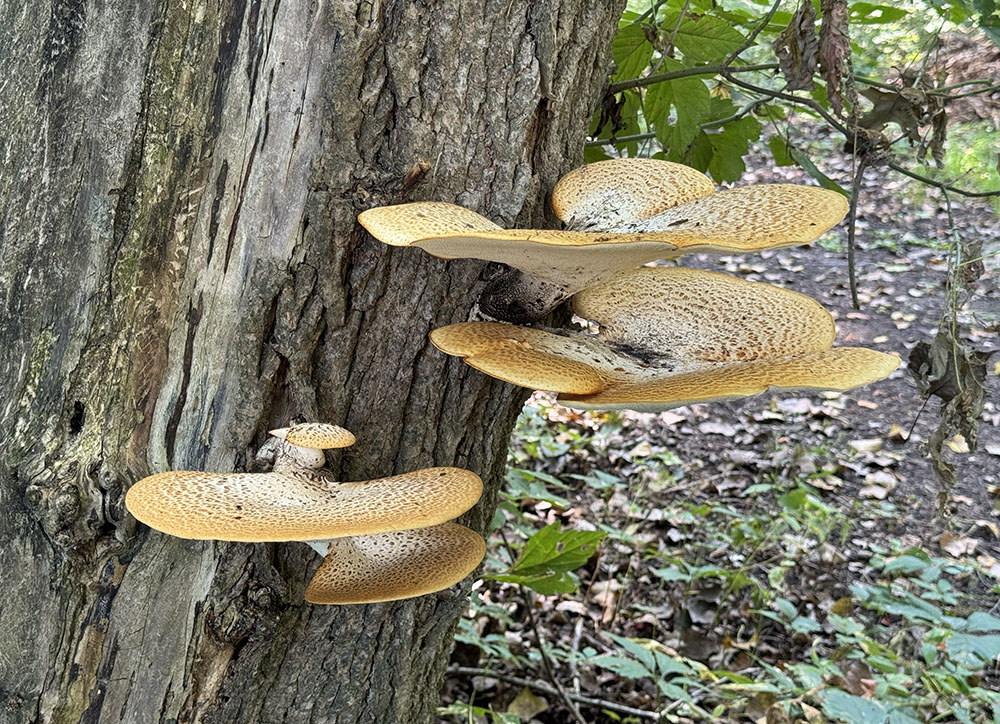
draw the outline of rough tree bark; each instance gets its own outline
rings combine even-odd
[[[0,0],[0,143],[4,159],[0,173],[0,572],[0,722],[425,722],[432,718],[454,625],[468,587],[408,602],[343,608],[304,605],[303,590],[319,559],[306,545],[215,544],[172,539],[139,526],[123,509],[124,490],[151,470],[250,470],[267,430],[296,416],[340,423],[358,434],[358,445],[330,460],[340,479],[358,480],[430,465],[458,465],[482,473],[489,491],[466,521],[482,529],[492,513],[509,433],[524,395],[434,351],[425,337],[432,327],[463,320],[493,270],[473,261],[444,262],[412,250],[393,250],[367,238],[355,221],[358,211],[410,197],[457,201],[503,223],[543,222],[546,190],[580,159],[581,138],[606,71],[607,51],[622,0],[313,1],[50,0],[42,3]],[[409,190],[403,178],[419,160],[431,164],[424,182]]]

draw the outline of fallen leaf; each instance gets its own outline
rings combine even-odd
[[[939,539],[939,546],[945,551],[956,558],[971,554],[974,552],[978,544],[978,540],[970,538],[955,535],[949,532],[944,532]]]
[[[633,447],[626,456],[631,458],[640,457],[646,457],[652,454],[653,450],[648,442],[642,441]]]
[[[516,715],[522,721],[526,722],[532,719],[534,716],[547,710],[548,706],[546,700],[532,693],[527,686],[521,690],[521,691],[510,704],[507,709],[507,713]]]
[[[964,436],[959,433],[946,443],[953,452],[960,453],[970,453],[970,448]]]
[[[841,616],[845,616],[850,613],[853,607],[853,603],[851,597],[843,597],[836,600],[831,608],[831,612]]]
[[[889,491],[881,485],[867,485],[859,489],[858,496],[865,499],[874,499],[883,500],[887,498]]]
[[[730,437],[736,434],[737,430],[734,426],[726,423],[709,421],[699,425],[698,430],[704,434],[716,434]]]
[[[849,446],[860,452],[878,452],[883,448],[884,444],[882,438],[870,438],[868,439],[860,439],[848,441]]]

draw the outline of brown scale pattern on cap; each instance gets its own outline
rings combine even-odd
[[[634,382],[619,382],[608,386],[602,392],[589,396],[559,395],[558,402],[579,409],[627,409],[649,412],[657,412],[692,403],[739,398],[759,394],[769,389],[797,389],[844,390],[867,384],[886,377],[899,366],[899,358],[869,349],[844,347],[817,351],[792,357],[719,365],[704,370]]]
[[[554,210],[576,228],[568,230],[503,229],[471,210],[448,203],[422,202],[372,209],[360,214],[359,221],[377,238],[388,244],[414,246],[444,259],[469,258],[504,263],[562,290],[566,297],[606,278],[649,262],[697,252],[721,253],[753,251],[802,244],[815,240],[841,220],[849,208],[842,194],[822,188],[782,184],[746,186],[714,193],[706,176],[686,167],[648,159],[623,159],[581,167],[563,178],[553,195]]]
[[[576,314],[599,324],[601,339],[651,351],[661,358],[683,361],[724,362],[776,357],[829,348],[836,337],[834,319],[823,306],[808,296],[773,285],[753,282],[719,273],[679,267],[637,269],[578,293],[572,300]]]
[[[617,231],[663,234],[675,244],[689,251],[754,250],[807,243],[814,240],[831,228],[845,216],[849,207],[847,199],[837,192],[815,187],[784,184],[764,184],[728,189],[667,210],[652,218],[623,227]]]
[[[433,202],[416,202],[370,209],[360,214],[358,220],[373,236],[384,243],[395,246],[407,246],[424,239],[459,235],[474,232],[500,230],[499,226],[473,211],[453,203]]]
[[[329,552],[309,585],[305,595],[306,601],[319,604],[354,604],[396,600],[423,595],[447,588],[462,580],[478,566],[485,554],[485,541],[477,532],[452,522],[434,527],[339,539],[331,543]]]
[[[679,268],[634,270],[576,297],[576,313],[602,323],[600,336],[579,333],[570,337],[507,324],[470,322],[432,331],[431,338],[442,351],[464,357],[467,363],[495,377],[529,388],[558,392],[563,404],[590,409],[664,410],[692,402],[741,397],[760,393],[769,388],[846,389],[886,377],[899,365],[899,358],[870,350],[851,348],[829,349],[835,333],[832,317],[818,302],[797,293],[712,272]],[[598,390],[582,391],[592,383]]]
[[[571,228],[590,231],[615,231],[622,224],[644,220],[667,209],[714,192],[714,183],[702,173],[690,167],[662,160],[629,158],[608,160],[585,165],[563,176],[552,190],[552,207],[557,216]]]
[[[316,540],[432,526],[456,517],[472,507],[482,494],[482,480],[475,474],[464,469],[440,467],[365,482],[337,483],[313,472],[243,473],[220,474],[190,471],[175,471],[156,474],[138,481],[126,494],[126,507],[137,519],[155,529],[183,538],[229,540],[246,542]]]
[[[355,436],[349,431],[344,428],[331,424],[314,422],[295,425],[284,431],[284,440],[290,444],[311,449],[326,449],[347,447],[353,445],[356,441]]]

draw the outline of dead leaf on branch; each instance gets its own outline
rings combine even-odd
[[[871,87],[860,90],[860,94],[872,103],[872,108],[859,119],[858,125],[868,133],[879,133],[890,123],[897,124],[911,144],[918,146],[918,155],[923,158],[929,152],[938,165],[942,163],[948,118],[942,98],[929,92],[935,89],[934,82],[925,75],[919,79],[911,74],[903,74],[901,88],[888,90]],[[920,129],[930,126],[930,132],[922,134]]]
[[[811,90],[814,84],[812,75],[818,70],[819,56],[819,42],[815,31],[816,17],[812,3],[808,0],[803,0],[790,22],[772,45],[779,63],[780,69],[787,83],[787,90]]]
[[[943,487],[939,497],[941,511],[946,509],[951,488],[956,483],[954,465],[944,457],[945,445],[957,434],[962,436],[970,451],[976,451],[979,418],[985,405],[985,381],[988,358],[998,350],[983,351],[968,348],[963,340],[954,338],[947,327],[943,326],[931,343],[919,342],[911,351],[907,366],[922,395],[939,397],[942,401],[941,421],[926,443],[933,468]]]
[[[822,25],[819,36],[819,60],[823,76],[827,84],[828,99],[837,115],[843,115],[843,81],[845,64],[850,55],[850,43],[848,27],[848,6],[846,0],[821,0]]]

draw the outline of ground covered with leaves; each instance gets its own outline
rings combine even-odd
[[[484,577],[474,588],[470,613],[462,620],[440,711],[442,722],[730,721],[735,722],[1000,722],[1000,533],[997,504],[1000,487],[1000,357],[985,354],[998,347],[1000,230],[990,204],[953,199],[951,205],[872,168],[860,197],[856,275],[860,310],[852,307],[842,227],[812,246],[748,256],[683,258],[684,263],[796,289],[821,301],[837,318],[839,345],[865,346],[900,355],[904,364],[890,379],[843,394],[769,393],[743,401],[693,406],[659,414],[574,412],[537,393],[526,408],[512,448],[504,501],[498,513]],[[938,373],[928,402],[905,363],[915,345],[932,343],[942,329],[958,342],[944,358],[973,360],[985,377],[960,364]],[[961,411],[978,421],[978,439],[960,424],[937,430],[948,398],[941,376],[960,388],[979,385],[982,401]],[[791,167],[749,172],[741,182],[806,181]],[[981,260],[955,259],[960,238],[982,241]],[[955,275],[978,261],[985,267],[963,293]],[[954,484],[944,485],[935,469],[954,468]]]

